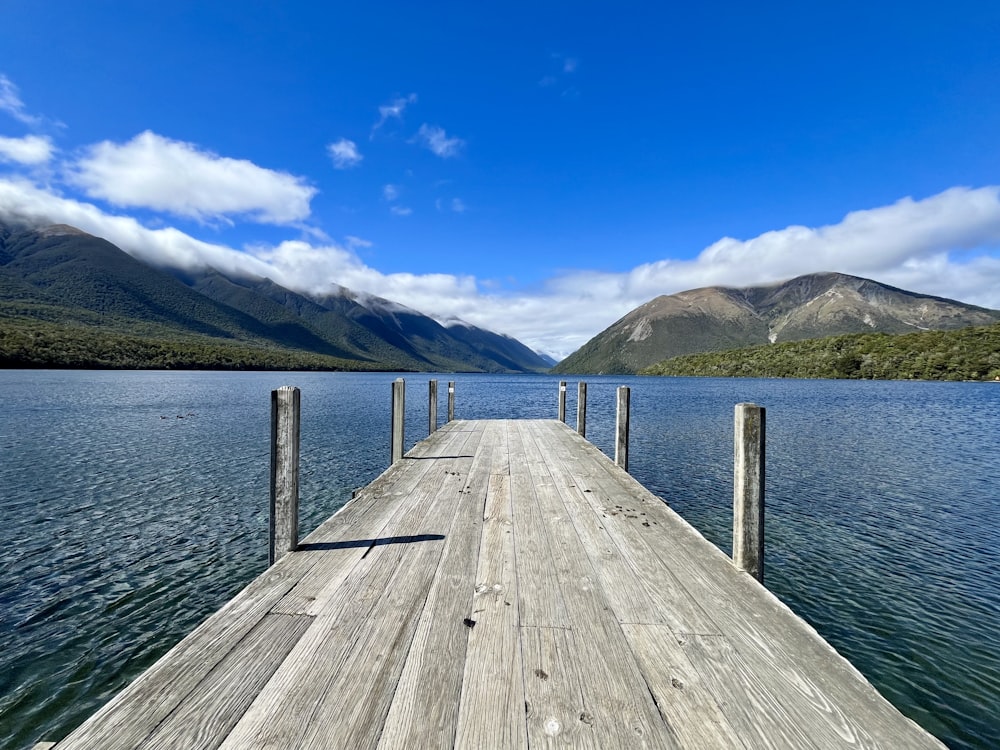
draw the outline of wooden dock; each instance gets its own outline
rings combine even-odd
[[[72,734],[55,744],[55,750],[334,748],[677,748],[940,748],[944,746],[897,711],[815,631],[642,486],[567,426],[554,420],[452,421],[417,446],[178,645]]]

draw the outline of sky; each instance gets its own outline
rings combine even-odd
[[[638,305],[658,296],[709,285],[751,286],[824,270],[850,273],[920,292],[1000,309],[1000,4],[991,0],[653,3],[649,2],[329,2],[73,0],[0,0],[0,216],[72,224],[153,263],[255,274],[301,292],[320,293],[341,286],[394,300],[444,321],[454,318],[510,335],[559,360]]]

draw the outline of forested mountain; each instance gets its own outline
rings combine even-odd
[[[956,329],[974,325],[987,325],[1000,319],[1000,312],[928,295],[917,294],[862,278],[836,273],[821,273],[802,276],[778,284],[746,288],[708,287],[656,298],[632,311],[557,365],[555,373],[633,373],[663,360],[680,355],[735,349],[759,344],[803,340],[842,334],[871,332],[890,333]]]
[[[103,337],[113,337],[106,344],[120,353],[124,335],[129,341],[154,340],[169,351],[171,341],[183,345],[185,366],[197,366],[199,346],[207,352],[221,346],[230,354],[238,349],[267,350],[269,366],[281,367],[281,352],[285,352],[289,368],[302,365],[349,369],[512,372],[544,371],[550,363],[516,340],[464,324],[447,327],[418,312],[392,302],[341,288],[324,297],[309,297],[284,288],[265,278],[227,276],[212,269],[190,271],[157,269],[143,263],[107,241],[63,224],[34,228],[0,221],[0,317],[7,347],[13,346],[11,335],[18,331],[16,354],[2,348],[0,355],[5,366],[86,366],[87,356],[98,356],[93,366],[113,366],[101,353]],[[62,342],[71,340],[74,333],[89,346],[66,362],[54,361]],[[31,354],[31,330],[49,342],[45,355]],[[140,354],[120,362],[120,367],[142,366]],[[215,354],[202,366],[227,366]],[[255,357],[240,356],[249,367]]]

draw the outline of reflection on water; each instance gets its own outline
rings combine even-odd
[[[0,371],[4,396],[0,426],[0,521],[7,537],[0,549],[0,746],[24,749],[40,739],[59,739],[265,568],[267,555],[269,391],[283,384],[299,385],[302,391],[302,531],[310,531],[388,464],[389,386],[394,374],[55,372]],[[728,553],[730,544],[733,404],[752,400],[768,408],[767,523],[767,586],[807,619],[903,711],[953,747],[986,748],[1000,735],[1000,649],[1000,577],[993,552],[1000,547],[1000,464],[996,452],[1000,387],[984,384],[893,383],[588,377],[588,438],[609,455],[613,452],[614,388],[632,385],[631,472]],[[556,417],[556,377],[441,375],[456,382],[459,418]],[[426,375],[407,375],[407,445],[426,435]],[[567,415],[575,420],[575,383],[570,381]],[[441,422],[447,390],[441,387]]]

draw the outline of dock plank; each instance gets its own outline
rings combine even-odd
[[[371,552],[353,569],[311,627],[221,747],[229,749],[309,746],[309,735],[318,735],[314,747],[375,747],[388,704],[385,693],[393,691],[419,615],[415,603],[424,597],[441,552],[451,513],[466,478],[449,467],[463,461],[467,471],[472,458],[454,459],[441,463],[438,471],[425,474],[411,490],[413,502],[390,529],[395,539],[425,539],[371,547]],[[476,448],[481,433],[465,432],[459,442],[459,453]]]
[[[583,672],[583,663],[572,630],[568,628],[556,628],[522,627],[520,633],[524,671],[523,678],[528,741],[530,748],[599,748],[606,747],[594,726],[594,716],[588,709],[585,684],[595,676]]]
[[[305,561],[286,557],[255,581],[214,616],[207,620],[64,740],[57,743],[59,750],[91,750],[96,747],[108,750],[137,748],[153,731],[242,640],[268,613],[271,607],[292,588],[309,564]]]
[[[532,470],[520,431],[511,426],[508,432],[508,443],[511,456],[510,464],[515,552],[518,561],[517,576],[518,609],[521,626],[556,627],[570,627],[561,591],[552,572],[556,568],[548,537],[537,532],[548,524],[535,498]]]
[[[655,748],[942,748],[941,744],[901,714],[807,624],[657,498],[571,429],[553,420],[452,421],[416,446],[171,651],[55,747],[109,750],[335,748]]]
[[[412,748],[450,747],[455,745],[456,728],[470,632],[477,624],[472,610],[486,496],[497,443],[501,437],[497,428],[488,428],[484,432],[456,508],[441,559],[429,590],[394,698],[383,728],[378,747],[384,750]]]
[[[455,747],[470,750],[485,748],[510,748],[514,750],[527,750],[524,688],[522,676],[522,655],[519,634],[518,598],[513,531],[513,515],[510,476],[491,473],[487,492],[472,614],[475,625],[470,631],[462,685]]]
[[[740,734],[744,741],[757,734],[760,747],[842,747],[890,748],[928,743],[941,748],[923,729],[903,716],[848,662],[787,606],[750,576],[736,572],[729,558],[667,506],[610,461],[587,461],[588,471],[605,486],[624,483],[631,488],[636,506],[641,503],[656,520],[660,534],[643,534],[655,558],[666,568],[676,573],[683,588],[696,594],[726,637],[722,641],[687,633],[686,642],[701,649],[715,649],[714,655],[691,658],[718,701],[728,709],[730,721],[738,725],[747,705],[776,708],[767,724],[762,723],[758,711]],[[571,431],[556,427],[583,455],[598,450]],[[793,726],[808,727],[808,738]],[[756,675],[767,675],[765,684]]]
[[[141,750],[213,750],[218,747],[247,708],[311,623],[312,617],[269,614],[217,666],[154,731],[140,746]]]
[[[521,431],[521,437],[533,471],[535,497],[548,523],[546,529],[555,562],[555,571],[572,627],[580,671],[587,676],[584,692],[585,709],[601,746],[672,748],[680,747],[658,710],[619,624],[606,604],[607,598],[591,562],[596,551],[586,549],[557,485],[547,472],[537,434]]]

